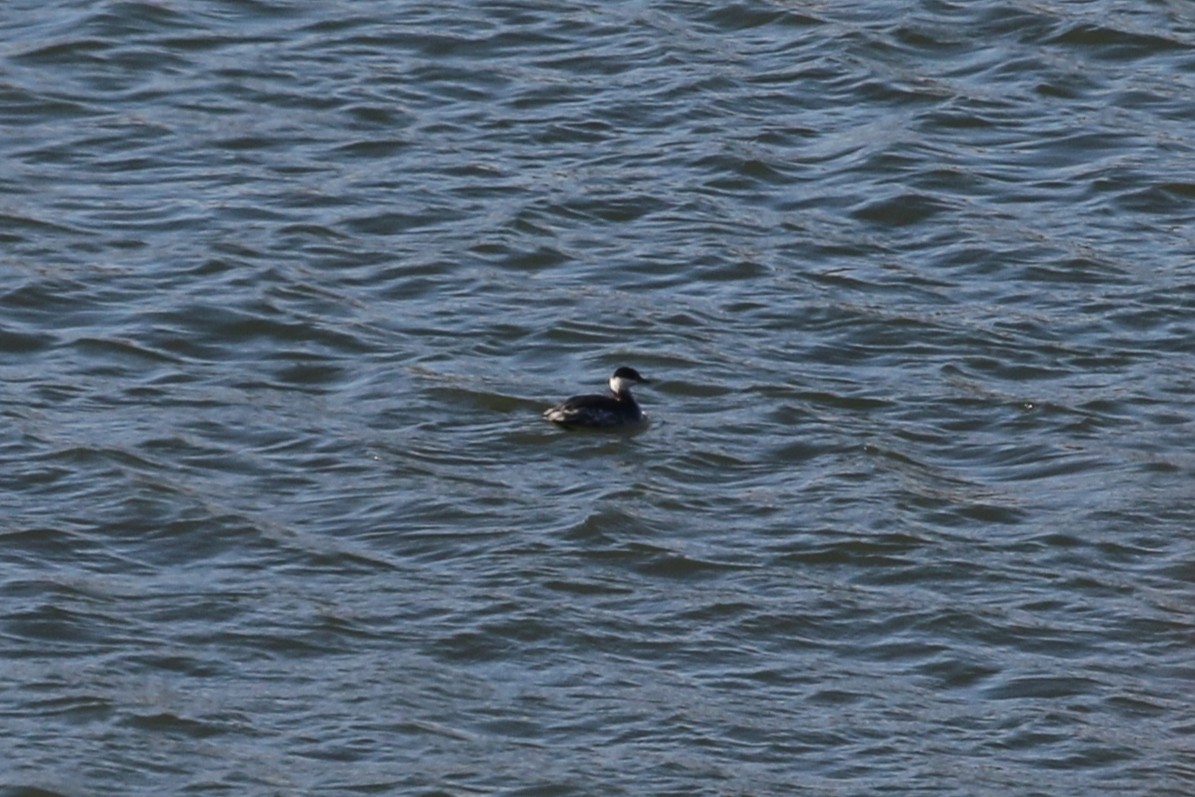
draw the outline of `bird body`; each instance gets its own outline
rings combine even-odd
[[[619,367],[609,380],[610,395],[591,394],[574,396],[545,411],[543,415],[546,420],[567,429],[585,428],[596,429],[609,429],[624,428],[641,424],[646,418],[630,390],[632,385],[648,382],[634,368]]]

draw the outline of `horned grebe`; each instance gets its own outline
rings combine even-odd
[[[545,411],[543,415],[546,420],[567,429],[579,428],[602,429],[624,428],[641,424],[646,418],[630,391],[630,385],[649,382],[633,368],[619,367],[609,380],[610,395],[582,395],[572,397]]]

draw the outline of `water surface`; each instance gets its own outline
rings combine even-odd
[[[0,11],[0,389],[2,794],[874,795],[1189,795],[1195,787],[1191,685],[1195,436],[1194,11],[1181,2],[771,3],[389,3],[166,2],[6,3]],[[544,406],[600,387],[624,363],[653,379],[638,395],[654,424],[639,436],[563,434],[539,420]]]

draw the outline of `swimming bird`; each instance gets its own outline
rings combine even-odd
[[[590,429],[613,429],[630,427],[642,424],[647,417],[642,411],[632,394],[630,389],[633,384],[649,383],[634,368],[618,367],[609,380],[610,395],[593,394],[574,396],[545,411],[542,416],[548,421],[567,429],[583,428]]]

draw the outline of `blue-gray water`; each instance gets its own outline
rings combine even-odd
[[[30,2],[0,4],[0,795],[105,794],[746,795],[1147,795],[1195,793],[1195,13],[1189,1],[976,2]],[[654,424],[637,437],[560,433],[538,417],[548,403],[600,387],[624,363],[654,380],[639,395]]]

